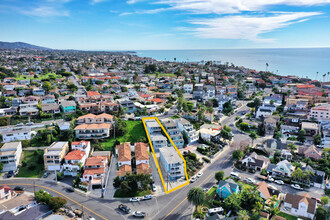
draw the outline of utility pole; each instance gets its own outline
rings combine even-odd
[[[103,198],[103,185],[102,181],[103,179],[101,175],[101,198]]]
[[[54,163],[55,179],[57,183],[57,175],[55,161],[55,156],[53,161]]]
[[[35,181],[33,181],[34,189],[34,194],[35,192]]]

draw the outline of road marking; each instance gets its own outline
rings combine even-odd
[[[146,118],[142,118],[143,124],[151,147],[155,162],[158,169],[159,174],[161,178],[163,186],[165,190],[166,195],[167,194],[185,186],[189,184],[189,181],[187,171],[186,162],[185,160],[168,134],[166,130],[161,123],[158,118],[159,117],[144,117]],[[168,190],[164,181],[164,179],[162,175],[158,161],[156,157],[155,151],[152,144],[146,124],[146,120],[150,120],[151,119],[156,120],[165,134],[166,136],[170,141],[174,148],[177,152],[179,156],[180,156],[184,163],[184,167],[185,175],[187,181],[184,183],[170,190]]]
[[[174,209],[165,216],[162,220],[164,220],[177,208],[187,199],[187,197],[179,203]]]
[[[22,185],[37,186],[38,187],[47,189],[52,191],[56,193],[73,202],[77,204],[83,208],[96,215],[101,218],[105,220],[106,220],[108,219],[95,212],[85,206],[63,194],[53,189],[48,187],[35,184],[35,185],[34,184],[20,183],[15,184],[11,183],[8,184],[0,184],[3,185]]]

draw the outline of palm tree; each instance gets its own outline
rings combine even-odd
[[[328,78],[327,76],[327,81],[329,81],[329,78],[330,72],[327,72]]]
[[[203,191],[200,187],[195,187],[191,189],[190,189],[187,196],[188,201],[194,205],[195,205],[196,211],[198,206],[203,204],[205,200],[205,195]]]
[[[246,210],[242,210],[238,212],[238,219],[241,220],[249,220],[250,218],[247,211]]]
[[[316,72],[316,79],[315,79],[316,81],[318,77],[318,73],[320,72]]]
[[[268,69],[269,64],[267,62],[266,64],[266,71],[267,73]]]

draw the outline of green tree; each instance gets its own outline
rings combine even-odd
[[[40,190],[34,193],[35,199],[37,202],[45,204],[49,204],[50,199],[52,198],[50,194],[49,193],[44,191],[45,190]]]
[[[238,150],[233,151],[232,156],[232,158],[236,161],[240,160],[244,155],[244,152],[242,150],[238,149]]]
[[[291,143],[287,145],[287,148],[290,149],[291,153],[293,154],[294,151],[297,150],[297,146]]]
[[[323,206],[328,204],[329,202],[329,197],[328,196],[325,196],[321,197],[321,202]]]
[[[299,131],[298,134],[298,138],[297,136],[298,141],[301,141],[299,142],[304,143],[306,139],[305,134],[306,136],[306,131],[303,129]]]
[[[217,171],[215,174],[215,178],[217,181],[217,185],[222,179],[223,181],[224,175],[224,171]]]
[[[251,137],[252,143],[252,147],[254,144],[254,140],[258,137],[255,131],[252,131],[249,135],[250,139]]]
[[[188,201],[194,205],[195,205],[196,211],[198,206],[203,204],[205,200],[205,195],[203,191],[200,187],[195,187],[191,189],[190,189],[187,196]]]
[[[1,161],[0,163],[0,171],[2,171],[4,167],[4,165]]]
[[[321,206],[319,206],[316,210],[316,218],[314,219],[319,220],[325,220],[329,218],[330,216],[330,215],[329,211],[325,208]]]
[[[46,92],[47,93],[51,90],[51,86],[50,82],[46,81],[44,83],[43,81],[42,87]]]
[[[320,145],[322,141],[321,140],[322,138],[320,134],[318,134],[313,137],[314,139],[314,144],[316,145]]]
[[[61,197],[52,197],[49,202],[49,204],[48,204],[50,209],[55,210],[55,211],[61,208],[67,203],[66,199],[65,199]]]
[[[237,213],[238,215],[238,219],[241,220],[249,220],[250,219],[249,212],[248,214],[247,210],[241,210]]]
[[[243,122],[239,124],[239,128],[243,131],[248,131],[250,127],[249,128],[249,123],[245,122]]]
[[[230,99],[229,101],[223,104],[223,111],[222,109],[223,114],[227,115],[231,113],[232,113],[233,109],[233,107]]]

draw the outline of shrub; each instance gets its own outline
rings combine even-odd
[[[189,159],[194,160],[198,159],[197,158],[197,155],[194,153],[190,153],[189,155]]]
[[[67,202],[64,198],[60,197],[52,197],[49,201],[48,205],[49,205],[50,208],[56,211],[57,210],[60,208],[62,208]]]
[[[205,157],[201,158],[207,163],[210,163],[210,159],[209,159]]]
[[[33,170],[37,167],[36,166],[35,164],[32,164],[28,165],[28,167],[29,170]]]
[[[213,200],[212,203],[214,207],[220,207],[221,206],[221,202],[216,200]]]

